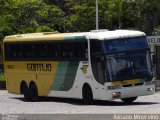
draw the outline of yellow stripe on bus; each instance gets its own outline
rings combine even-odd
[[[120,81],[112,82],[112,85],[116,85],[114,86],[120,85],[133,84],[139,83],[140,79],[133,79],[131,80],[126,80]]]

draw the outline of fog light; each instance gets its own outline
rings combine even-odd
[[[120,92],[113,92],[112,94],[112,98],[115,99],[116,98],[120,98],[121,94]]]
[[[153,91],[155,89],[153,88],[147,88],[147,91]]]

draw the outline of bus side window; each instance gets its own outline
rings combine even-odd
[[[74,51],[75,47],[74,49],[74,44],[70,44],[69,47],[68,51],[68,55],[69,57],[74,58]]]
[[[62,44],[62,58],[66,58],[70,60],[73,59],[73,54],[74,48],[73,50],[74,47],[72,43],[65,43],[67,44]]]
[[[10,51],[12,54],[12,58],[17,59],[22,57],[21,50],[21,46],[17,44],[18,45],[12,45],[12,50]]]
[[[66,58],[67,56],[67,44],[61,44],[61,53],[62,51],[61,56],[62,58]]]
[[[47,55],[48,53],[48,58],[55,58],[55,45],[52,43],[47,45],[48,50],[47,53],[48,51]]]
[[[38,58],[45,59],[43,58],[48,58],[48,50],[47,46],[49,45],[46,44],[41,44],[37,45],[36,53],[38,56]]]
[[[28,58],[34,58],[35,56],[35,46],[33,45],[29,46],[27,47],[29,47],[28,52]]]
[[[87,46],[86,42],[81,42],[83,43],[78,43],[77,46],[76,51],[78,59],[79,58],[83,60],[86,59],[86,54]]]
[[[26,53],[24,49],[25,58],[28,58],[26,59],[30,58],[30,45],[25,45]]]
[[[56,56],[57,58],[61,58],[62,54],[62,48],[61,44],[58,44],[56,48]]]
[[[16,53],[15,54],[15,49],[14,45],[10,45],[10,49],[9,54],[10,54],[10,58],[14,58]]]

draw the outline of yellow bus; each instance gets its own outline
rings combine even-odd
[[[127,30],[115,30],[113,31],[103,30],[95,31],[80,33],[35,33],[15,35],[5,37],[3,44],[4,44],[4,65],[6,77],[7,92],[15,94],[23,94],[25,99],[31,101],[36,101],[41,96],[47,96],[69,98],[83,99],[85,103],[90,103],[94,100],[109,100],[120,99],[127,103],[131,103],[139,96],[150,95],[155,93],[155,87],[151,68],[150,53],[149,48],[146,40],[146,36],[143,32]]]

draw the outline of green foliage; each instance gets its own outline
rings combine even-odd
[[[7,35],[22,33],[42,32],[49,31],[69,32],[82,31],[89,31],[95,29],[96,25],[94,24],[96,23],[95,19],[96,15],[95,6],[95,0],[54,0],[56,1],[50,0],[0,0],[0,39]],[[125,29],[134,29],[141,30],[149,34],[154,33],[159,25],[160,23],[160,2],[156,0],[99,0],[99,29],[116,29],[120,28]]]
[[[81,5],[81,6],[79,5],[72,7],[72,9],[71,10],[76,13],[71,15],[67,18],[69,19],[66,19],[66,24],[71,26],[67,26],[69,27],[69,31],[87,31],[91,30],[95,28],[95,8],[94,6],[90,6],[83,4],[85,5]]]
[[[55,5],[51,5],[43,4],[43,7],[37,11],[38,15],[37,22],[40,24],[38,25],[43,25],[47,26],[51,29],[53,29],[57,30],[61,32],[63,32],[64,20],[64,12],[56,6]]]
[[[0,34],[0,43],[4,38],[5,36],[1,33]]]
[[[12,9],[11,9],[13,5],[13,4],[12,0],[0,0],[0,17],[4,17],[2,16],[7,15],[11,13],[12,11]]]
[[[56,6],[54,5],[49,5],[40,0],[30,0],[32,1],[24,0],[20,0],[15,3],[17,7],[16,6],[15,12],[15,16],[18,16],[16,23],[17,32],[36,32],[36,30],[39,26],[43,25],[48,26],[47,31],[51,31],[51,29],[55,29],[61,31],[61,27],[63,26],[63,15],[64,15],[63,11]]]
[[[39,26],[36,30],[35,32],[52,32],[53,30],[47,26],[46,26],[42,25],[44,26]]]
[[[14,16],[10,15],[6,15],[2,17],[0,17],[0,41],[7,35],[15,34],[14,33],[14,24],[13,24],[15,19]]]
[[[160,26],[159,26],[155,28],[154,29],[152,33],[152,35],[160,35]]]
[[[0,82],[3,81],[5,81],[5,75],[2,73],[0,73]]]
[[[73,13],[69,15],[68,16],[66,20],[65,19],[65,23],[67,30],[68,31],[89,31],[95,29],[95,4],[95,0],[69,0],[71,1],[67,0],[69,1],[67,5],[70,9],[69,8],[70,13]]]

